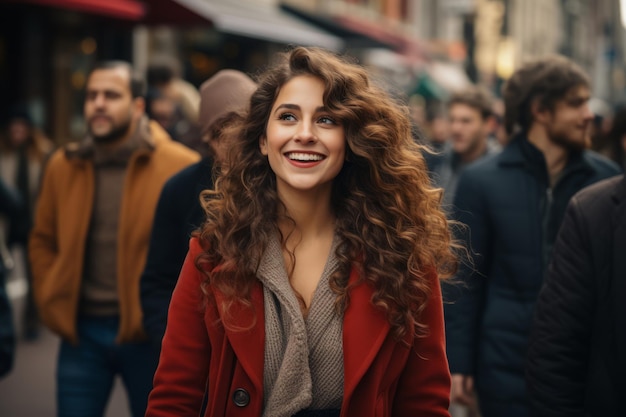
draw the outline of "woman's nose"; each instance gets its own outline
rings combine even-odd
[[[313,131],[312,123],[308,122],[302,122],[299,126],[295,139],[302,142],[311,142],[316,140],[316,137]]]

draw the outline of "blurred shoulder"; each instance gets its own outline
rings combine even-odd
[[[174,141],[163,128],[154,121],[150,121],[149,126],[151,139],[155,147],[155,153],[159,155],[166,155],[168,159],[178,160],[182,162],[193,163],[199,161],[201,158],[200,154],[183,144],[179,142]]]
[[[584,160],[595,170],[601,175],[605,176],[611,176],[619,174],[621,171],[619,165],[613,161],[602,155],[594,151],[590,150],[586,150],[583,154]]]
[[[623,197],[626,193],[626,181],[623,174],[621,174],[597,182],[584,188],[576,193],[572,199],[573,202],[583,207],[594,206],[603,203],[608,203],[616,193],[620,194]]]
[[[501,169],[500,164],[501,156],[501,152],[494,153],[488,154],[469,164],[463,171],[462,175],[470,177],[479,177],[492,178],[495,172]]]
[[[212,183],[211,179],[212,173],[212,163],[210,159],[205,158],[184,168],[170,177],[164,185],[164,191],[167,190],[173,191],[178,190],[186,190],[192,188],[194,189],[200,186],[204,188],[208,188],[212,187]]]

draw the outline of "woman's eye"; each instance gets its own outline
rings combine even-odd
[[[279,120],[292,121],[294,121],[295,120],[295,116],[291,113],[283,113],[279,115]]]
[[[319,122],[323,124],[337,124],[333,118],[326,116],[322,116],[324,117],[320,117]]]

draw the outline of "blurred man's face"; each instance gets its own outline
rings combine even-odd
[[[450,137],[452,148],[454,152],[462,155],[467,155],[472,154],[485,146],[490,127],[489,119],[484,119],[478,109],[462,103],[451,104],[449,109],[450,133]]]
[[[88,79],[84,107],[84,112],[89,132],[96,142],[107,143],[115,142],[127,136],[134,123],[143,112],[143,98],[133,99],[130,89],[130,75],[126,68],[118,68],[95,70]]]
[[[228,144],[228,140],[223,133],[223,128],[229,121],[223,121],[222,118],[218,118],[218,120],[204,130],[207,130],[203,133],[201,138],[204,143],[208,145],[211,150],[210,153],[216,162],[225,163],[229,146]]]
[[[571,150],[581,150],[590,147],[591,143],[591,123],[593,115],[589,107],[590,89],[584,86],[580,86],[571,89],[563,99],[557,101],[554,108],[550,113],[546,127],[548,135],[551,141]]]
[[[8,128],[9,136],[11,143],[14,147],[18,147],[27,142],[31,133],[31,129],[29,125],[25,120],[19,119],[13,119],[10,123]]]
[[[164,97],[153,99],[151,106],[151,115],[152,119],[156,121],[165,129],[170,129],[174,125],[175,119],[176,105],[171,99]]]
[[[447,142],[449,133],[449,125],[447,120],[443,117],[436,117],[431,121],[430,126],[430,138],[433,142],[442,144]]]

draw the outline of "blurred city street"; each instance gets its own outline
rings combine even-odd
[[[280,156],[297,178],[323,171],[317,167],[337,160],[335,175],[310,183],[326,187],[341,169],[343,179],[367,163],[373,166],[348,184],[347,197],[332,192],[332,213],[311,218],[337,217],[336,225],[362,225],[361,230],[337,235],[358,259],[380,259],[368,266],[378,299],[385,301],[391,319],[401,312],[408,322],[422,328],[422,317],[409,315],[414,291],[426,303],[422,273],[413,276],[413,262],[429,261],[417,269],[449,272],[461,288],[443,289],[445,331],[437,345],[446,344],[451,381],[451,417],[526,415],[522,412],[490,411],[489,402],[516,410],[529,407],[526,352],[537,298],[553,268],[548,268],[560,231],[582,230],[595,240],[597,227],[561,228],[562,218],[570,216],[569,199],[584,187],[626,170],[626,0],[0,0],[0,417],[53,417],[57,415],[56,377],[60,337],[38,324],[38,308],[56,330],[80,322],[80,349],[63,349],[60,404],[101,404],[92,398],[106,391],[110,378],[83,394],[75,386],[93,388],[83,380],[100,381],[95,359],[109,354],[102,347],[123,350],[124,360],[104,365],[132,380],[130,395],[117,377],[103,417],[130,417],[129,395],[139,415],[152,381],[157,352],[153,343],[135,343],[144,332],[153,340],[161,340],[170,299],[193,228],[212,218],[225,218],[219,208],[239,214],[227,234],[211,233],[212,222],[201,232],[221,242],[207,250],[228,264],[232,246],[240,230],[252,230],[255,255],[267,246],[268,232],[254,233],[277,219],[293,219],[293,233],[283,234],[282,222],[271,225],[286,238],[282,248],[292,261],[287,280],[294,284],[296,254],[309,247],[303,238],[291,248],[291,236],[308,236],[278,189],[236,211],[237,189],[249,191],[260,183],[231,173],[248,172],[242,141],[251,142],[251,121],[267,118],[274,103],[258,104],[273,90],[275,106],[297,109],[272,118],[295,129],[280,128],[276,141],[298,143]],[[574,390],[574,403],[584,398],[594,415],[625,415],[618,378],[626,368],[618,356],[598,357],[614,375],[600,386],[589,384],[600,400]],[[304,74],[325,82],[324,94],[312,113],[291,101],[278,105],[282,88]],[[289,76],[270,89],[269,67],[301,45],[305,55],[292,61]],[[224,71],[239,72],[256,96],[213,80]],[[361,66],[365,73],[336,70],[316,47]],[[584,307],[570,325],[612,323],[615,317],[586,319],[602,310]],[[535,368],[580,388],[581,383],[536,360]],[[550,402],[569,384],[535,384]],[[448,232],[419,219],[423,212],[441,224],[447,215],[454,219]],[[324,133],[303,141],[294,127],[308,125]],[[619,411],[600,413],[597,408],[612,394]],[[264,132],[256,132],[257,144],[273,142],[267,119]],[[367,79],[366,93],[350,92],[356,78]],[[13,369],[4,376],[11,359],[12,318],[16,342]],[[593,265],[613,265],[609,250],[592,250],[605,257]],[[592,282],[586,268],[572,267],[586,285]],[[452,246],[460,267],[443,255],[444,246]],[[587,360],[586,344],[602,338],[585,337],[578,353]],[[295,184],[266,169],[273,183]],[[557,362],[563,350],[555,344],[548,359]],[[592,362],[563,370],[588,369],[601,369]],[[441,191],[440,204],[421,198]],[[406,177],[406,187],[421,187],[419,193],[393,183]],[[340,158],[328,158],[333,146],[343,150]],[[384,185],[382,196],[362,197]],[[610,306],[598,296],[588,305]],[[581,290],[580,297],[605,293],[601,291]],[[603,329],[587,328],[588,334],[610,334]],[[394,259],[404,259],[408,269],[401,271]],[[29,279],[37,291],[37,303],[29,290]],[[130,343],[114,345],[115,334]],[[606,294],[626,295],[607,286]],[[8,314],[4,282],[13,314]],[[399,283],[382,280],[394,275]],[[301,148],[302,141],[318,148]],[[370,257],[371,247],[381,252]]]

